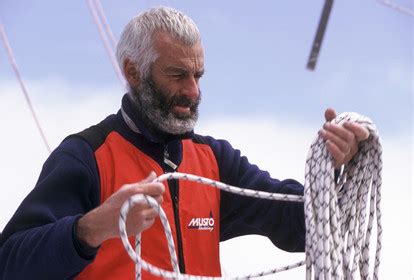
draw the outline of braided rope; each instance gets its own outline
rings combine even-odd
[[[306,163],[304,196],[286,195],[239,188],[199,176],[175,172],[164,174],[155,179],[154,182],[159,182],[176,179],[192,181],[244,196],[273,200],[280,200],[294,202],[304,202],[306,231],[306,260],[287,266],[242,276],[233,277],[229,279],[249,279],[263,276],[298,267],[306,264],[306,279],[342,279],[354,279],[356,272],[359,268],[361,279],[369,279],[369,250],[371,233],[375,214],[377,219],[377,243],[373,275],[373,279],[378,279],[378,272],[380,261],[381,239],[382,233],[380,203],[381,199],[380,191],[382,163],[381,156],[382,152],[378,134],[374,124],[367,118],[354,113],[345,113],[338,116],[333,122],[341,124],[348,121],[356,122],[365,126],[370,132],[369,139],[360,143],[359,151],[344,169],[337,185],[334,180],[334,169],[331,157],[321,137],[317,137],[312,144]],[[119,226],[121,239],[127,252],[136,265],[136,280],[141,279],[141,267],[155,275],[163,278],[208,280],[225,279],[220,277],[209,277],[194,275],[180,274],[173,238],[166,214],[154,198],[146,195],[138,194],[129,198],[122,206],[120,211]],[[129,210],[139,202],[145,202],[158,211],[167,238],[173,271],[167,271],[154,266],[140,258],[140,234],[136,236],[136,246],[135,250],[129,242],[126,230],[126,221]],[[368,225],[366,225],[366,208],[370,189],[371,189]]]
[[[334,169],[324,142],[320,137],[315,140],[311,146],[306,164],[305,179],[305,194],[306,247],[307,279],[311,279],[312,268],[314,268],[314,275],[321,279],[354,279],[359,265],[361,279],[369,279],[369,244],[374,216],[376,211],[377,223],[377,244],[374,268],[373,279],[377,279],[380,259],[381,241],[382,232],[380,204],[381,197],[380,192],[382,164],[381,156],[382,152],[376,128],[368,118],[352,113],[338,115],[334,123],[341,124],[349,121],[363,124],[370,132],[369,139],[360,143],[359,151],[345,168],[341,180],[342,187],[338,192],[334,179]],[[365,225],[367,199],[371,187],[369,218],[368,226]]]

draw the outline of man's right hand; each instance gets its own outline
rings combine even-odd
[[[105,241],[119,236],[118,220],[121,206],[131,196],[137,194],[145,194],[151,196],[161,205],[165,189],[163,183],[151,183],[156,177],[155,172],[151,172],[147,178],[137,183],[131,184],[127,184],[123,186],[98,207],[92,210],[79,219],[76,228],[77,237],[84,243],[91,247],[95,248],[99,246]],[[150,227],[154,222],[159,213],[145,202],[141,202],[136,205],[129,211],[127,221],[127,231],[128,235],[135,235]]]

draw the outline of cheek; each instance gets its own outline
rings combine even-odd
[[[174,81],[172,81],[165,85],[159,87],[160,90],[165,98],[169,99],[180,95],[180,88],[181,90],[180,84]]]

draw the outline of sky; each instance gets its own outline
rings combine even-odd
[[[102,4],[113,32],[117,38],[130,18],[146,8],[162,5],[172,6],[185,12],[196,22],[200,30],[205,51],[205,74],[200,84],[203,95],[197,132],[228,140],[253,162],[279,179],[294,178],[303,183],[305,161],[308,149],[323,121],[324,110],[330,106],[341,112],[357,112],[371,118],[379,131],[383,147],[383,192],[382,197],[384,237],[380,274],[383,279],[401,276],[397,279],[408,279],[414,277],[413,186],[413,94],[414,68],[413,57],[414,19],[372,0],[335,1],[315,71],[309,71],[305,67],[324,1],[276,1],[270,0],[248,1],[171,1],[102,0]],[[118,110],[124,89],[114,72],[85,1],[19,1],[5,0],[0,2],[0,20],[6,31],[22,76],[50,145],[54,148],[69,134],[82,130]],[[8,60],[4,47],[0,44],[0,162],[0,230],[4,227],[20,203],[34,186],[43,163],[48,155],[40,137]],[[285,265],[303,259],[305,254],[289,254],[276,249],[263,237],[250,236],[224,242],[221,248],[223,272],[232,275]],[[280,279],[304,278],[304,269],[280,273]],[[414,2],[407,0],[394,0],[398,4],[414,10]]]

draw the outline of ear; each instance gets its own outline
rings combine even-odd
[[[124,71],[125,77],[128,83],[131,87],[137,87],[140,83],[140,76],[139,71],[136,66],[136,63],[133,62],[128,59],[126,59],[124,63]]]

